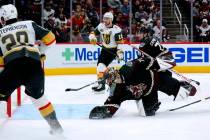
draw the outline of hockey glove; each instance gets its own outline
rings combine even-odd
[[[95,45],[97,41],[97,39],[94,33],[92,33],[94,32],[90,33],[89,38],[90,43]]]
[[[0,57],[0,73],[3,71],[4,67],[4,61],[3,57]]]
[[[45,54],[41,54],[40,57],[41,61],[45,61],[46,59],[46,55]]]
[[[120,49],[118,49],[117,52],[117,59],[120,61],[124,59],[124,54],[122,50]]]

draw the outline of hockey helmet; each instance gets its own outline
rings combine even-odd
[[[150,28],[143,27],[140,29],[140,33],[150,33],[150,35],[153,35],[154,34],[154,30]]]
[[[4,21],[7,21],[11,19],[17,19],[18,14],[17,11],[16,7],[14,5],[10,4],[6,5],[1,6],[0,11],[0,17],[3,18]]]
[[[155,31],[151,28],[142,27],[139,32],[141,33],[139,34],[143,34],[143,38],[142,39],[146,37],[148,37],[153,36],[154,32]]]
[[[112,20],[112,22],[114,17],[113,14],[110,12],[106,12],[103,17],[104,18],[108,18]]]

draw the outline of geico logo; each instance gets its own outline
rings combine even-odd
[[[84,61],[88,60],[86,61],[92,61],[97,60],[100,53],[100,47],[99,49],[98,47],[96,51],[88,50],[86,48],[78,49],[80,48],[75,48],[75,60],[78,61],[82,61],[80,60]]]
[[[169,48],[169,49],[174,55],[174,57],[177,63],[188,62],[205,62],[205,63],[209,62],[209,48],[201,48],[195,47],[197,48]]]

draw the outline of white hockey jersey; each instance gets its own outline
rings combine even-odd
[[[96,35],[99,34],[101,35],[102,41],[103,46],[107,48],[116,48],[118,44],[118,43],[123,41],[122,31],[120,27],[116,25],[114,25],[110,28],[107,28],[104,23],[100,23],[96,28],[94,32],[95,32]]]
[[[3,62],[6,63],[17,58],[25,56],[34,58],[35,59],[40,59],[40,49],[39,49],[36,44],[35,46],[36,40],[41,40],[45,46],[42,47],[44,47],[49,46],[55,43],[55,37],[53,33],[43,28],[32,21],[19,21],[21,22],[17,22],[7,25],[0,29],[0,57],[3,58]]]

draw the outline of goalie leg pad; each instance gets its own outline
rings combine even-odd
[[[141,101],[143,100],[136,100],[136,103],[138,111],[141,117],[142,115],[143,117],[150,116],[154,116],[156,111],[158,110],[161,103],[162,102],[158,102],[153,105],[153,106],[148,107]]]
[[[137,107],[139,112],[141,116],[154,116],[156,111],[158,110],[161,103],[158,101],[158,97],[157,92],[155,89],[154,91],[152,91],[149,95],[141,97],[143,98],[135,103],[137,103]]]

